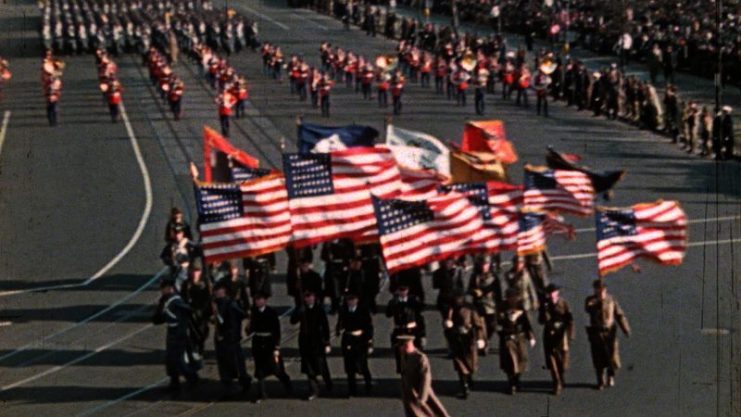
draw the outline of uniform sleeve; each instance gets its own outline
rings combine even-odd
[[[281,327],[279,318],[277,314],[273,311],[271,314],[271,328],[274,340],[274,344],[276,348],[280,346],[281,340]]]
[[[420,362],[420,367],[419,371],[421,375],[421,378],[419,378],[419,386],[415,388],[417,388],[417,392],[419,399],[419,403],[426,403],[432,390],[432,377],[428,357],[422,354]]]
[[[615,318],[619,326],[626,336],[630,336],[631,332],[630,326],[626,316],[625,316],[623,311],[616,300],[614,300],[614,312]]]
[[[482,316],[477,313],[474,309],[471,309],[472,319],[472,323],[475,329],[477,335],[477,339],[482,340],[487,340],[488,337],[485,324]]]
[[[571,311],[568,303],[564,301],[565,312],[564,317],[566,322],[568,338],[572,340],[575,338],[575,329],[573,315]]]

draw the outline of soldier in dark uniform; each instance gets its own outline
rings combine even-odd
[[[488,349],[491,337],[496,333],[497,327],[497,306],[502,303],[502,290],[500,281],[497,275],[491,271],[491,264],[490,257],[487,255],[479,258],[474,266],[474,270],[469,280],[468,292],[473,295],[473,304],[478,314],[484,321],[486,327],[487,345],[482,351],[485,354]]]
[[[185,220],[182,212],[178,207],[173,207],[170,214],[170,218],[167,223],[165,229],[165,242],[177,242],[176,234],[177,230],[182,230],[186,239],[192,240],[193,237],[190,225]]]
[[[433,288],[438,289],[438,294],[436,304],[438,310],[443,318],[446,318],[452,304],[455,293],[464,290],[464,281],[462,268],[456,264],[455,259],[451,257],[444,260],[440,268],[433,272]]]
[[[586,298],[585,308],[590,318],[590,324],[587,330],[590,343],[593,364],[595,368],[597,377],[597,389],[603,389],[605,385],[605,371],[607,371],[607,386],[612,387],[615,383],[615,374],[621,366],[617,334],[618,325],[626,336],[630,338],[630,329],[628,321],[615,298],[607,293],[607,288],[602,280],[598,279],[593,282],[594,294]]]
[[[361,294],[364,287],[365,279],[366,274],[362,267],[362,259],[358,251],[354,257],[350,261],[346,279],[345,280],[345,286],[343,290],[343,295],[347,297],[347,294]],[[362,305],[367,306],[367,305],[364,301]]]
[[[270,271],[271,268],[268,255],[262,255],[256,257],[246,258],[243,260],[243,264],[247,278],[248,285],[251,296],[259,292],[265,293],[269,298],[272,294],[272,289]]]
[[[217,284],[222,283],[225,287],[229,297],[240,305],[244,311],[249,311],[250,305],[250,300],[247,291],[247,283],[244,278],[244,276],[239,273],[239,268],[235,262],[224,262],[222,265],[222,270],[226,270],[225,275]]]
[[[302,290],[303,283],[300,279],[300,265],[303,263],[307,263],[310,269],[313,258],[312,247],[305,247],[300,249],[296,249],[292,247],[288,247],[286,250],[288,258],[286,277],[287,293],[294,298],[294,305],[297,306],[301,304]],[[317,294],[321,294],[320,290]]]
[[[371,389],[372,378],[368,365],[368,356],[373,352],[373,335],[374,331],[371,314],[367,307],[361,304],[357,293],[347,293],[345,300],[345,305],[340,309],[336,329],[336,335],[341,337],[341,346],[344,363],[344,367],[348,380],[348,396],[356,396],[356,375],[360,373],[364,377],[366,393],[370,393]]]
[[[303,259],[299,265],[299,284],[302,292],[307,290],[311,291],[316,295],[317,299],[323,301],[323,296],[322,285],[323,285],[321,276],[311,267],[311,262],[307,259]],[[323,303],[320,301],[320,305]]]
[[[214,342],[220,380],[227,387],[231,385],[233,379],[238,379],[244,393],[249,391],[251,384],[251,378],[246,370],[244,353],[240,344],[242,337],[242,323],[246,316],[245,311],[239,303],[229,297],[224,284],[215,286],[214,293],[214,305],[215,325]]]
[[[412,267],[398,272],[390,276],[389,283],[389,291],[394,295],[400,286],[406,286],[411,294],[415,296],[424,307],[425,295],[422,283],[422,271],[420,267]]]
[[[317,302],[315,294],[308,290],[304,292],[304,304],[293,311],[290,320],[291,324],[299,324],[299,350],[301,358],[301,372],[307,375],[310,390],[307,400],[311,401],[319,395],[319,384],[317,378],[321,375],[328,391],[332,390],[333,385],[327,363],[326,356],[331,350],[330,341],[330,331],[327,316],[322,305]]]
[[[469,394],[470,386],[473,382],[473,375],[478,365],[478,350],[484,348],[486,343],[486,332],[484,323],[474,307],[465,301],[463,289],[457,289],[452,297],[452,301],[444,321],[445,332],[450,345],[454,367],[459,377],[461,391],[458,395],[465,400]]]
[[[323,244],[321,254],[321,258],[325,263],[324,286],[324,293],[321,295],[330,297],[331,301],[331,310],[330,314],[335,314],[340,305],[340,298],[345,287],[345,280],[347,276],[350,260],[354,255],[355,250],[352,240],[348,239],[337,239]]]
[[[192,310],[175,290],[173,281],[168,279],[160,283],[161,295],[157,309],[153,319],[154,324],[167,324],[166,352],[166,358],[165,362],[167,374],[170,378],[170,389],[175,393],[180,391],[180,375],[184,376],[191,386],[198,382],[197,367],[192,355],[188,331]]]
[[[416,296],[410,295],[408,286],[404,284],[398,287],[394,296],[387,305],[386,316],[393,318],[394,328],[391,334],[391,346],[393,346],[396,360],[396,367],[397,373],[400,372],[400,354],[399,347],[395,342],[398,335],[411,335],[415,336],[415,343],[420,349],[424,348],[426,333],[424,317],[422,315],[423,305]]]
[[[364,298],[360,301],[365,303],[371,313],[375,314],[377,310],[377,305],[376,298],[380,290],[381,276],[380,247],[378,244],[360,245],[360,253],[362,261],[362,268],[365,272],[365,279],[363,289],[361,293]]]
[[[264,381],[266,377],[274,375],[280,380],[289,395],[293,392],[291,381],[285,370],[283,359],[280,353],[281,329],[279,318],[277,312],[267,304],[267,295],[259,292],[254,295],[254,304],[250,313],[250,320],[246,330],[247,334],[252,336],[252,353],[254,360],[254,375],[258,382],[258,393],[257,400],[261,401],[267,398]]]
[[[498,314],[498,319],[500,343],[499,350],[501,369],[508,375],[509,393],[513,394],[521,388],[520,378],[523,372],[527,370],[528,362],[528,342],[531,348],[535,345],[535,336],[527,313],[522,307],[522,303],[517,296],[508,297],[503,309]]]
[[[192,328],[196,341],[197,351],[202,357],[204,352],[204,345],[209,333],[209,324],[212,313],[211,298],[211,288],[202,278],[202,267],[200,259],[196,258],[190,265],[190,270],[189,279],[184,285],[181,291],[182,296],[192,309]]]
[[[565,371],[569,366],[569,344],[574,338],[574,326],[573,317],[568,303],[559,296],[560,286],[550,283],[545,290],[546,296],[539,315],[539,323],[544,326],[543,331],[543,341],[546,366],[550,371],[553,382],[553,395],[559,395],[562,389],[564,381],[563,376]]]

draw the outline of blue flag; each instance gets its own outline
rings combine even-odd
[[[375,139],[379,136],[379,132],[372,127],[360,125],[351,125],[339,127],[332,127],[324,126],[308,123],[303,123],[299,126],[298,133],[298,145],[299,153],[323,153],[355,147],[370,147],[374,146]]]

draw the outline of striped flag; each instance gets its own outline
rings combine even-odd
[[[576,231],[573,225],[566,223],[565,219],[561,216],[551,212],[547,212],[543,221],[544,231],[547,237],[555,235],[564,235],[565,238],[569,240],[574,240],[576,237]]]
[[[543,224],[546,214],[534,212],[521,212],[519,218],[519,231],[517,235],[517,255],[523,256],[543,251],[546,246],[546,234]]]
[[[250,180],[264,177],[274,172],[273,170],[262,168],[258,168],[248,167],[240,164],[233,160],[230,167],[231,175],[231,181],[239,183]]]
[[[603,276],[631,263],[634,259],[642,257],[650,259],[664,265],[678,265],[682,262],[687,246],[687,217],[677,201],[659,201],[654,203],[637,204],[629,208],[599,208],[596,215],[596,227],[599,275]]]
[[[293,233],[293,246],[299,248],[325,241],[345,237],[349,238],[362,237],[364,241],[377,236],[376,220],[370,194],[383,198],[396,197],[401,191],[402,186],[399,170],[391,152],[384,147],[357,147],[328,153],[284,154],[283,161]]]
[[[569,213],[584,216],[591,214],[593,210],[594,191],[591,180],[588,175],[578,171],[568,170],[555,170],[542,167],[535,167],[527,165],[525,169],[525,178],[524,207],[530,211],[552,211]]]
[[[407,168],[399,165],[399,170],[401,175],[402,187],[402,193],[405,199],[427,199],[438,195],[439,188],[447,179],[436,172],[431,170],[422,170]]]
[[[466,196],[471,204],[478,209],[483,225],[476,235],[475,243],[471,245],[481,251],[490,252],[498,252],[516,249],[519,226],[518,217],[518,212],[523,200],[522,187],[494,181],[489,182],[465,184],[452,184],[442,188],[447,192],[452,191],[460,193]]]
[[[196,183],[195,188],[196,205],[199,217],[199,227],[205,257],[209,263],[235,258],[255,256],[283,249],[291,239],[291,225],[285,181],[282,175],[277,174],[238,184]]]
[[[470,204],[465,196],[459,193],[452,192],[422,201],[414,201],[398,199],[388,199],[372,198],[377,220],[382,251],[389,274],[393,274],[402,270],[440,260],[453,256],[459,256],[472,252],[470,244],[483,225],[477,208]]]

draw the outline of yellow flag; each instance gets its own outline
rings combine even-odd
[[[508,178],[505,167],[492,153],[480,152],[473,152],[451,151],[450,155],[452,183],[463,183],[480,182],[493,180],[498,181],[507,182]]]

